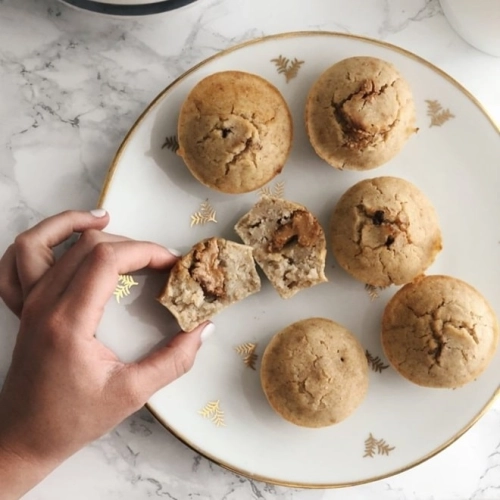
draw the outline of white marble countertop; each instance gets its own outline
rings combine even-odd
[[[286,31],[318,29],[353,33],[386,40],[412,51],[438,65],[471,91],[495,119],[500,123],[500,58],[490,57],[470,47],[451,30],[436,0],[251,0],[203,0],[174,13],[139,19],[112,19],[70,9],[54,0],[0,0],[0,207],[3,215],[0,224],[0,248],[2,252],[17,233],[44,217],[67,208],[88,209],[95,207],[107,167],[128,128],[157,93],[187,68],[220,50],[253,37]],[[474,428],[441,454],[412,470],[381,482],[340,490],[294,490],[255,482],[235,475],[207,461],[173,438],[144,409],[128,419],[115,430],[76,455],[25,497],[32,500],[142,499],[146,498],[243,500],[248,499],[330,500],[379,499],[448,500],[455,499],[498,500],[500,496],[500,405],[499,401]],[[5,375],[17,329],[17,319],[0,304],[0,383]]]

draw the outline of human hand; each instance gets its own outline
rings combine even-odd
[[[101,232],[109,220],[107,213],[101,217],[82,212],[66,212],[47,219],[19,236],[0,261],[0,297],[22,319],[10,369],[0,395],[0,482],[3,492],[12,492],[7,498],[18,498],[64,460],[84,446],[107,432],[146,402],[152,394],[190,369],[200,344],[201,334],[205,327],[205,336],[213,327],[211,323],[203,324],[191,333],[180,333],[167,345],[136,363],[124,364],[94,336],[106,303],[113,293],[119,275],[147,267],[161,271],[175,264],[176,257],[166,249],[153,243],[135,241]],[[65,240],[74,232],[82,232],[80,239],[56,263],[51,248]]]
[[[9,308],[19,317],[21,313],[24,301],[33,287],[48,270],[54,265],[56,260],[52,249],[66,240],[74,233],[82,233],[87,230],[102,230],[109,222],[109,215],[103,210],[98,209],[91,212],[67,212],[57,215],[57,227],[54,227],[54,217],[46,219],[30,229],[18,235],[14,243],[9,246],[0,261],[0,296]]]

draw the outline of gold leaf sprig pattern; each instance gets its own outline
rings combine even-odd
[[[287,83],[292,79],[296,77],[300,68],[304,62],[295,58],[291,60],[281,55],[277,56],[279,57],[271,59],[271,60],[276,66],[278,73],[284,75]]]
[[[443,109],[441,104],[436,100],[426,100],[427,106],[427,114],[431,119],[430,127],[437,126],[442,126],[446,122],[451,119],[455,117],[450,111],[449,109]]]
[[[257,343],[245,343],[235,347],[235,351],[241,356],[245,365],[251,369],[255,370],[255,364],[259,356],[255,353],[257,347]]]
[[[385,364],[379,356],[373,357],[371,353],[367,350],[365,352],[368,364],[372,370],[378,373],[383,373],[381,372],[389,367],[390,366]]]
[[[218,427],[225,427],[224,414],[220,407],[220,400],[215,400],[217,401],[212,401],[208,403],[200,410],[198,412],[202,417],[208,419],[214,423]]]
[[[166,148],[175,153],[179,148],[179,146],[177,138],[174,134],[173,136],[167,137],[166,138],[161,148],[162,149]]]
[[[273,187],[267,186],[262,187],[259,191],[259,195],[262,197],[263,196],[271,196],[277,198],[283,198],[284,196],[285,181],[278,181]]]
[[[371,301],[373,301],[379,298],[379,291],[383,290],[388,287],[377,287],[369,284],[365,284],[365,290],[367,291]]]
[[[376,455],[388,455],[396,448],[393,446],[391,447],[385,440],[381,439],[377,439],[370,433],[368,438],[364,441],[365,447],[365,452],[363,458],[369,457],[372,458]]]
[[[138,284],[131,275],[119,275],[118,282],[115,289],[113,293],[117,302],[120,303],[120,300],[130,295],[130,291],[132,287],[138,285]]]
[[[198,225],[202,225],[206,224],[210,222],[217,223],[216,216],[216,211],[211,205],[208,200],[201,203],[199,210],[191,215],[191,219],[190,226],[192,227]]]

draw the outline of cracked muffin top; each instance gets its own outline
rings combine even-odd
[[[404,377],[421,386],[441,388],[454,388],[462,386],[476,379],[486,368],[494,355],[498,343],[499,328],[495,314],[486,300],[475,288],[464,282],[453,277],[436,275],[422,278],[405,286],[397,292],[387,305],[384,312],[382,324],[382,342],[385,353],[392,366]]]
[[[377,167],[387,162],[399,152],[410,136],[417,130],[415,124],[415,108],[410,87],[391,63],[372,57],[352,57],[341,61],[327,69],[314,84],[309,93],[306,106],[306,128],[311,143],[317,154],[330,165],[339,169],[366,170]]]
[[[282,171],[290,151],[292,142],[292,119],[288,106],[279,91],[265,79],[249,73],[234,71],[226,71],[213,74],[200,81],[191,91],[181,108],[178,124],[178,152],[195,178],[208,187],[227,193],[245,193],[261,187]]]
[[[361,181],[345,192],[336,205],[331,220],[331,234],[332,250],[339,265],[356,279],[372,286],[383,287],[408,283],[423,273],[432,264],[442,247],[441,231],[436,213],[431,203],[420,190],[408,181],[394,177],[380,177]]]
[[[261,381],[263,389],[272,408],[285,419],[297,425],[307,427],[323,427],[338,423],[353,413],[366,396],[368,385],[368,366],[363,347],[352,333],[339,324],[325,318],[309,318],[292,324],[275,335],[267,346],[262,359],[261,372]]]

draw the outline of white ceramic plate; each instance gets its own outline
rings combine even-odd
[[[195,67],[163,91],[134,125],[118,151],[102,193],[101,204],[111,213],[110,231],[188,251],[194,242],[214,234],[238,240],[232,225],[259,199],[259,192],[236,196],[217,193],[197,183],[174,152],[178,109],[192,87],[203,77],[221,70],[242,70],[260,74],[279,88],[291,106],[295,127],[294,148],[283,173],[266,187],[271,191],[308,206],[325,226],[340,194],[360,179],[384,175],[400,176],[416,184],[433,201],[442,223],[444,249],[429,272],[454,275],[475,285],[500,312],[500,208],[499,131],[467,92],[434,66],[401,49],[358,37],[329,33],[294,33],[261,39],[218,54]],[[190,373],[153,396],[147,405],[157,418],[182,441],[216,462],[242,474],[275,483],[311,487],[347,485],[370,481],[405,470],[443,449],[461,435],[485,412],[499,388],[500,350],[480,379],[459,390],[431,390],[412,385],[385,364],[379,338],[380,313],[395,288],[382,291],[374,301],[365,288],[338,268],[330,254],[327,261],[328,283],[302,292],[288,301],[282,300],[264,279],[262,291],[216,316],[217,333],[204,344]],[[393,62],[412,86],[417,107],[419,131],[392,162],[369,172],[336,171],[319,159],[309,145],[303,125],[305,99],[312,82],[331,64],[353,55],[370,55]],[[330,317],[354,331],[374,360],[368,396],[354,415],[334,427],[316,430],[297,427],[276,416],[268,405],[259,384],[259,362],[270,337],[289,323],[310,316]],[[178,330],[168,311],[154,300],[166,277],[142,273],[122,283],[122,298],[107,307],[99,337],[125,360],[136,359]],[[236,347],[247,344],[246,353],[238,354]],[[291,70],[294,60],[301,61],[296,72]],[[194,219],[205,223],[191,225]]]

